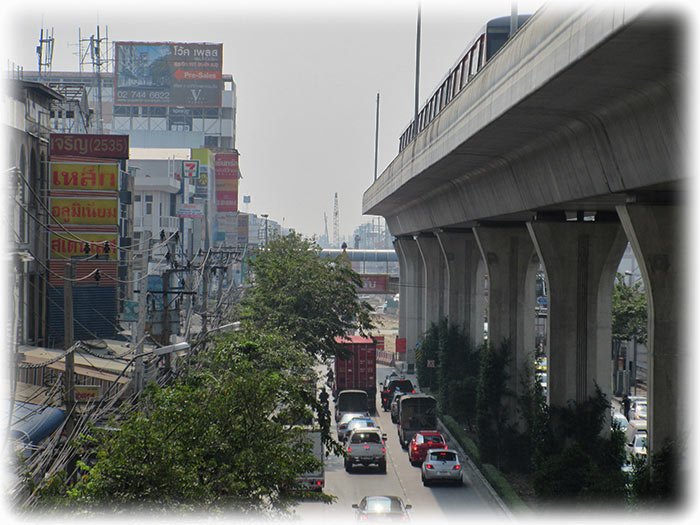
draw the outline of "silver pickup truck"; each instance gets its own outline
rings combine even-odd
[[[345,468],[347,472],[351,472],[353,465],[362,465],[366,467],[372,465],[376,465],[381,473],[386,473],[386,451],[384,443],[386,439],[386,434],[382,434],[380,429],[376,428],[365,427],[353,430],[346,442],[345,449],[346,455],[345,462]]]

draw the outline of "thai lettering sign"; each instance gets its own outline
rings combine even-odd
[[[74,390],[75,402],[84,403],[92,401],[99,401],[101,396],[101,387],[98,385],[75,385]]]
[[[193,204],[185,203],[179,205],[176,213],[177,217],[182,218],[203,218],[204,214],[203,207],[199,204]]]
[[[83,257],[96,254],[101,256],[108,255],[109,260],[117,260],[118,233],[114,232],[76,232],[72,233],[76,238],[65,232],[51,232],[50,237],[50,259],[70,259],[74,257]],[[109,255],[105,251],[105,241],[110,246]],[[90,250],[89,254],[85,254],[85,244],[88,243]]]
[[[369,294],[375,293],[376,294],[384,294],[388,293],[389,274],[361,274],[360,277],[363,283],[361,288],[358,288],[358,293]]]
[[[115,42],[114,91],[114,105],[125,105],[219,107],[221,102],[223,45],[206,43],[172,43]]]
[[[248,244],[249,240],[249,215],[242,213],[238,215],[238,244],[241,245]]]
[[[119,204],[117,198],[95,198],[73,197],[59,198],[53,196],[50,200],[51,215],[54,222],[67,225],[118,225],[118,218]]]
[[[239,174],[238,153],[232,152],[230,153],[216,153],[214,157],[216,200],[216,212],[234,212],[238,211],[238,184]]]
[[[77,134],[50,134],[50,155],[52,158],[58,156],[71,156],[92,157],[116,159],[125,159],[129,157],[129,135],[99,135]]]
[[[50,165],[50,190],[80,190],[103,191],[118,191],[119,176],[118,165],[114,163],[105,164],[85,163],[58,163],[52,162]]]

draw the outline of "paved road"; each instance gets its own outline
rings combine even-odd
[[[420,468],[411,466],[406,452],[399,444],[396,427],[391,421],[390,414],[380,409],[375,420],[387,435],[387,474],[382,474],[371,468],[355,467],[352,473],[345,472],[342,457],[331,456],[326,459],[326,482],[325,493],[337,496],[336,501],[330,505],[317,502],[303,502],[296,510],[296,514],[300,519],[322,523],[351,521],[354,517],[351,505],[358,502],[363,496],[371,494],[388,494],[401,496],[404,501],[413,505],[411,515],[414,523],[428,523],[432,525],[487,519],[507,520],[507,515],[479,476],[469,468],[465,469],[465,482],[462,487],[438,486],[424,487],[421,481]],[[388,367],[378,366],[377,376],[381,380],[392,370]],[[449,446],[455,446],[448,441]]]

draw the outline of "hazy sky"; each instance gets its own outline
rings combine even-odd
[[[376,96],[380,91],[379,175],[398,153],[398,139],[413,116],[417,1],[339,1],[273,2],[264,0],[216,2],[209,0],[183,2],[177,1],[30,2],[9,1],[0,8],[6,28],[2,32],[3,70],[9,62],[29,70],[37,70],[36,50],[41,28],[53,29],[55,41],[53,71],[77,71],[79,31],[84,39],[95,33],[99,24],[101,36],[107,33],[110,41],[159,41],[224,43],[224,73],[232,74],[237,86],[237,140],[242,176],[239,195],[251,195],[250,212],[268,213],[270,217],[307,235],[323,233],[323,215],[326,211],[331,236],[334,192],[339,194],[340,235],[350,235],[356,226],[372,217],[362,216],[361,195],[373,182]],[[424,103],[487,19],[510,14],[511,0],[470,1],[424,0],[422,6],[420,101]],[[543,0],[519,0],[518,13],[532,13],[543,4]]]

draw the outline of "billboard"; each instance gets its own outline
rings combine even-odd
[[[249,243],[249,215],[242,213],[238,215],[238,245],[244,245]]]
[[[52,162],[50,165],[50,191],[59,190],[117,191],[119,188],[119,173],[118,164],[114,163],[107,164],[85,163],[60,163]]]
[[[214,154],[215,192],[216,212],[238,212],[238,181],[239,177],[238,152],[232,152],[230,153],[218,153]]]
[[[199,162],[199,172],[196,181],[194,196],[200,198],[208,198],[208,186],[210,173],[213,174],[214,156],[210,149],[204,148],[195,148],[191,150],[191,159]]]
[[[118,198],[104,198],[72,197],[50,197],[51,218],[53,222],[66,225],[110,225],[117,226],[119,218],[119,203]]]
[[[66,233],[51,232],[50,237],[50,259],[54,260],[59,259],[69,259],[73,257],[85,257],[84,248],[86,242],[90,244],[91,250],[91,254],[105,255],[104,246],[106,240],[111,247],[110,251],[108,255],[108,260],[117,260],[118,250],[113,247],[118,246],[118,233],[102,232],[97,233],[93,232],[75,232],[76,239],[68,239]]]
[[[103,135],[81,134],[55,134],[51,133],[49,139],[50,157],[63,156],[71,156],[92,157],[116,159],[125,159],[129,157],[129,135]]]
[[[176,216],[180,218],[204,218],[204,213],[203,206],[199,204],[194,204],[182,203],[184,204],[179,204],[176,212]]]
[[[358,293],[369,294],[384,294],[388,293],[389,274],[359,274],[362,281],[362,287],[358,289]]]
[[[221,107],[223,45],[206,43],[175,43],[115,42],[114,91],[114,105],[178,106],[193,107]]]

